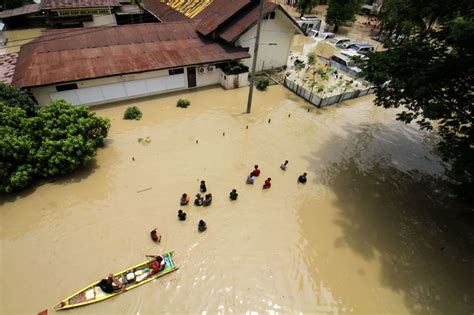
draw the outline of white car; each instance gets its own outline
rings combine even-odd
[[[330,32],[322,32],[313,30],[309,32],[308,37],[312,37],[312,38],[324,40],[332,38],[336,37],[335,36],[335,34]]]
[[[352,41],[348,38],[339,38],[335,37],[327,40],[327,42],[331,44],[337,46],[335,47],[341,48],[341,45],[347,42],[348,42]]]

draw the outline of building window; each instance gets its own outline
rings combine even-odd
[[[271,12],[269,15],[268,19],[275,19],[275,12]]]
[[[178,69],[173,69],[169,70],[169,75],[183,74],[184,72],[184,68],[176,68]]]
[[[56,89],[58,92],[63,91],[78,89],[78,87],[76,83],[70,83],[72,84],[67,84],[56,86]]]

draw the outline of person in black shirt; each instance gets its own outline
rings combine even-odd
[[[230,193],[229,199],[230,198],[232,200],[237,200],[238,196],[238,194],[236,190],[237,189],[233,189]]]
[[[185,211],[184,213],[184,211],[180,209],[178,212],[178,217],[180,221],[185,221],[186,219],[186,215],[187,215]]]
[[[299,176],[298,178],[298,182],[304,184],[307,182],[307,173],[303,173],[305,174]]]

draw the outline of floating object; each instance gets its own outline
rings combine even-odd
[[[223,132],[223,136],[225,136],[225,132]]]
[[[309,109],[308,107],[307,112],[310,112],[310,108]]]
[[[246,129],[248,129],[248,125],[247,124]]]
[[[288,114],[288,117],[291,117],[291,114]]]
[[[158,243],[161,241],[161,235],[157,234],[157,229],[155,229],[151,231],[150,234],[151,239],[155,242]]]
[[[196,140],[196,144],[198,144],[198,140]]]
[[[270,120],[269,118],[268,123],[271,123],[271,119]]]
[[[132,161],[135,161],[134,157],[132,157]]]
[[[165,261],[165,268],[152,276],[147,277],[148,271],[147,265],[150,261],[150,259],[140,264],[114,274],[114,277],[118,277],[125,286],[125,290],[120,290],[110,294],[103,292],[101,288],[98,285],[102,278],[65,299],[53,307],[54,310],[61,310],[73,308],[98,302],[102,301],[128,291],[178,269],[174,262],[172,257],[173,251],[161,255]],[[133,274],[137,277],[130,277],[129,274]],[[129,281],[125,280],[128,278],[132,279]]]
[[[153,188],[148,188],[141,190],[137,191],[137,193],[139,193],[150,190]]]

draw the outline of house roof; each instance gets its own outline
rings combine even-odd
[[[164,22],[185,21],[189,21],[190,19],[180,12],[171,7],[172,6],[167,5],[169,1],[167,0],[144,0],[144,8],[149,12],[159,19],[160,21]]]
[[[85,8],[92,8],[113,7],[117,7],[121,5],[118,0],[43,0],[41,4],[41,9],[46,10],[62,9]]]
[[[6,18],[23,15],[35,13],[41,11],[41,4],[29,4],[31,5],[27,5],[16,8],[15,9],[7,10],[0,12],[0,18]]]
[[[251,2],[251,0],[214,0],[207,7],[196,15],[195,18],[202,20],[198,27],[198,32],[206,36],[215,31],[218,27]]]
[[[198,21],[185,22],[153,23],[80,29],[70,29],[70,35],[64,33],[64,30],[46,32],[47,38],[40,37],[22,47],[18,59],[12,84],[20,88],[45,85],[57,83],[162,69],[198,64],[219,62],[249,58],[249,54],[245,49],[226,46],[201,36],[196,31]]]
[[[244,12],[235,16],[230,20],[228,21],[227,26],[224,26],[219,32],[219,37],[227,42],[232,42],[258,22],[259,12],[259,5],[260,4],[256,3]],[[264,3],[263,16],[265,16],[274,11],[280,6],[272,2],[267,1]]]
[[[14,74],[15,66],[17,61],[18,55],[17,53],[10,53],[12,54],[8,54],[0,55],[0,82],[3,83],[7,84],[11,84],[13,75]]]

